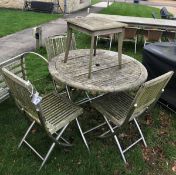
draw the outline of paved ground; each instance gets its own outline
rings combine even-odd
[[[32,28],[30,28],[25,30],[0,38],[0,62],[1,62],[19,54],[26,51],[30,51],[35,49],[35,40],[32,35]],[[76,12],[70,15],[65,15],[63,19],[58,19],[42,25],[43,31],[43,42],[44,44],[44,39],[48,36],[60,34],[66,32],[66,25],[65,18],[79,16],[86,16],[87,14],[87,8],[83,10],[78,12]],[[168,6],[174,9],[176,15],[176,5],[173,1],[159,0],[151,0],[147,1],[142,1],[139,3],[143,4],[160,7],[163,6]],[[95,5],[90,8],[90,13],[95,13],[101,10],[102,8],[106,7],[106,3],[103,4],[105,5]],[[118,2],[122,2],[127,1],[125,2],[133,3],[133,0],[114,0]],[[103,1],[106,2],[106,0]]]
[[[29,28],[19,32],[0,38],[0,62],[2,62],[6,60],[23,52],[27,51],[31,51],[35,49],[35,40],[32,35],[33,28]],[[87,14],[87,9],[84,9],[84,10],[77,12],[74,13],[69,15],[65,15],[63,19],[61,18],[42,25],[43,33],[43,44],[45,39],[48,36],[60,34],[66,32],[66,28],[67,28],[65,19],[69,17],[82,16],[86,16]],[[95,13],[101,10],[104,7],[92,7],[90,10],[90,12]]]

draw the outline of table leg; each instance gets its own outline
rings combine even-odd
[[[107,0],[107,6],[109,6],[109,2],[110,4],[109,0]]]
[[[97,36],[95,36],[94,41],[94,56],[96,56],[96,52],[97,40]]]
[[[67,40],[66,47],[65,56],[64,63],[68,62],[67,61],[70,48],[71,44],[72,36],[72,28],[69,28],[69,24],[67,27]]]
[[[89,67],[88,78],[91,78],[92,67],[92,63],[93,51],[94,43],[95,37],[93,36],[91,36],[91,43],[90,54],[89,63]]]
[[[118,58],[119,64],[119,68],[121,68],[122,60],[122,53],[123,39],[123,31],[119,33],[118,34]]]

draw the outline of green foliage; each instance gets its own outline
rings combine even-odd
[[[32,27],[40,24],[45,23],[51,20],[57,19],[60,15],[56,14],[39,13],[26,11],[19,10],[5,9],[0,8],[0,25],[1,23],[0,32],[0,37],[22,30],[26,28]]]
[[[160,19],[160,9],[153,7],[151,7],[143,5],[138,4],[124,3],[113,3],[112,5],[102,10],[100,13],[106,14],[117,15],[130,16],[143,17],[147,17],[152,18],[152,12],[156,12],[155,13],[158,19],[159,17]]]
[[[91,0],[91,3],[92,5],[97,3],[102,1],[100,0]]]

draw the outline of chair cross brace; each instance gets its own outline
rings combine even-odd
[[[142,140],[144,144],[145,147],[147,147],[147,145],[141,130],[137,121],[135,118],[133,119],[135,124],[136,124],[137,127],[140,134],[140,138],[133,143],[123,150],[121,146],[117,136],[114,130],[114,128],[118,128],[116,127],[113,128],[108,120],[105,116],[103,116],[106,122],[109,127],[112,134],[118,147],[121,154],[122,158],[123,159],[125,163],[127,163],[124,153],[134,146],[135,145],[140,141]]]
[[[39,169],[39,172],[49,157],[54,148],[56,144],[55,142],[52,143],[48,151],[45,156],[42,156],[33,146],[28,143],[26,139],[31,130],[35,124],[36,123],[34,120],[27,130],[18,146],[18,148],[20,148],[23,142],[24,143],[43,161]],[[65,125],[67,126],[64,126],[60,132],[61,133],[56,133],[57,137],[56,138],[57,141],[60,139],[64,140],[65,144],[64,142],[64,145],[68,144],[69,147],[70,145],[70,143],[63,138],[61,137],[63,133],[69,124]],[[62,146],[62,143],[61,144]]]

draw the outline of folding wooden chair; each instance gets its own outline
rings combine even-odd
[[[137,32],[138,28],[132,27],[127,27],[129,28],[125,28],[123,41],[128,42],[134,42],[134,46],[135,44],[134,48],[134,52],[136,53],[137,39]]]
[[[25,143],[42,161],[39,171],[41,169],[47,160],[50,155],[56,144],[63,146],[72,146],[69,142],[62,137],[63,133],[69,124],[72,120],[76,119],[77,123],[77,117],[83,113],[83,109],[79,107],[74,104],[69,100],[61,97],[57,94],[52,92],[48,94],[43,97],[39,96],[39,94],[31,83],[19,77],[5,68],[2,68],[2,73],[4,77],[5,81],[8,86],[13,97],[16,103],[19,108],[26,116],[30,118],[31,124],[24,135],[18,147],[20,148],[23,143]],[[47,153],[43,156],[26,140],[28,135],[35,124],[39,124],[42,128],[43,127],[47,134],[51,139],[53,143],[51,145]],[[80,127],[80,125],[78,125],[80,131],[83,139],[89,151],[87,143]]]
[[[161,42],[161,38],[162,36],[163,30],[155,29],[145,29],[144,32],[145,30],[144,37],[144,47],[147,43],[156,42]]]
[[[154,79],[147,82],[142,85],[136,94],[134,98],[126,93],[123,92],[119,93],[110,93],[103,96],[93,101],[92,102],[92,106],[98,111],[102,114],[106,122],[110,129],[111,130],[104,133],[99,137],[105,137],[110,131],[114,138],[117,145],[120,151],[122,157],[125,163],[127,162],[124,153],[140,141],[143,141],[144,145],[147,146],[146,142],[143,135],[136,118],[140,116],[150,109],[156,103],[164,89],[174,72],[172,71],[171,71],[167,73]],[[121,127],[121,128],[126,126],[126,124],[130,121],[134,121],[135,124],[139,132],[140,136],[140,138],[138,139],[133,143],[129,146],[127,148],[123,149],[118,139],[115,129]],[[111,123],[113,123],[116,127],[112,127]]]

